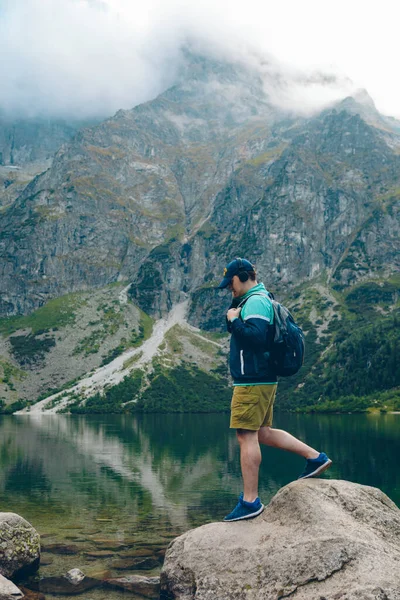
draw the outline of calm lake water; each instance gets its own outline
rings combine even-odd
[[[136,416],[114,415],[76,416],[60,415],[16,416],[0,416],[0,510],[16,512],[32,523],[42,536],[43,551],[39,577],[59,575],[76,566],[88,574],[103,578],[140,572],[128,566],[133,554],[147,554],[161,564],[163,552],[172,538],[193,527],[222,518],[232,509],[241,490],[238,448],[234,432],[229,430],[229,415],[148,415]],[[343,479],[379,487],[400,507],[400,471],[397,466],[400,453],[400,415],[296,415],[276,414],[274,426],[288,430],[311,445],[326,452],[334,462],[325,477]],[[303,468],[303,459],[275,449],[263,448],[263,460],[260,473],[260,497],[266,504],[280,488],[296,478]],[[124,595],[117,591],[93,590],[82,595],[87,600],[116,599]],[[72,554],[60,554],[55,544],[67,545]],[[157,574],[161,566],[157,565],[141,574]],[[54,598],[46,592],[46,598]]]

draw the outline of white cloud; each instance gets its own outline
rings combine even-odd
[[[388,0],[368,4],[359,0],[324,2],[313,0],[263,0],[201,0],[139,0],[12,0],[0,1],[0,109],[15,114],[75,115],[79,117],[110,114],[121,108],[127,108],[152,98],[173,81],[179,61],[179,48],[185,38],[196,39],[202,49],[226,58],[249,58],[249,48],[268,57],[270,68],[279,69],[287,83],[285,90],[273,90],[276,101],[288,106],[295,104],[307,110],[348,92],[351,88],[346,75],[359,87],[366,87],[382,112],[400,117],[400,85],[397,78],[398,38],[397,27],[399,10]],[[339,85],[330,85],[316,81],[306,86],[303,82],[312,71],[339,73]]]

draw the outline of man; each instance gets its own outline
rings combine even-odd
[[[218,287],[223,289],[228,288],[232,294],[232,304],[226,315],[228,330],[231,334],[230,351],[230,367],[234,389],[232,398],[230,427],[235,429],[240,447],[240,458],[244,489],[235,508],[223,521],[232,521],[253,518],[265,509],[258,496],[258,477],[261,460],[260,443],[279,448],[301,455],[306,459],[306,466],[299,478],[315,477],[330,466],[331,461],[324,453],[320,453],[285,431],[272,428],[273,407],[277,386],[277,377],[268,360],[268,351],[273,341],[274,331],[273,323],[274,317],[273,307],[268,292],[262,283],[257,283],[255,267],[248,261],[237,257],[226,266],[223,279]]]

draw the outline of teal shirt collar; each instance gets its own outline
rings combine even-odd
[[[252,288],[245,294],[239,299],[241,301],[245,299],[255,293],[263,293],[268,294],[268,292],[263,283],[258,283],[257,285]]]

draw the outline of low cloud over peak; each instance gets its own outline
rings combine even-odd
[[[127,109],[153,98],[175,82],[187,55],[181,50],[189,44],[194,52],[222,60],[241,63],[261,73],[271,102],[285,109],[306,114],[352,93],[354,88],[350,79],[342,75],[344,70],[324,59],[324,65],[308,60],[306,51],[302,60],[291,59],[290,52],[276,41],[272,25],[281,27],[287,37],[287,26],[292,27],[288,10],[286,24],[282,19],[283,13],[252,0],[245,7],[235,0],[216,3],[209,0],[191,6],[178,0],[148,0],[145,7],[129,0],[4,0],[0,12],[0,53],[4,58],[0,66],[0,114],[12,117],[73,117],[78,119],[109,116],[121,108]],[[322,58],[330,57],[321,49]]]

